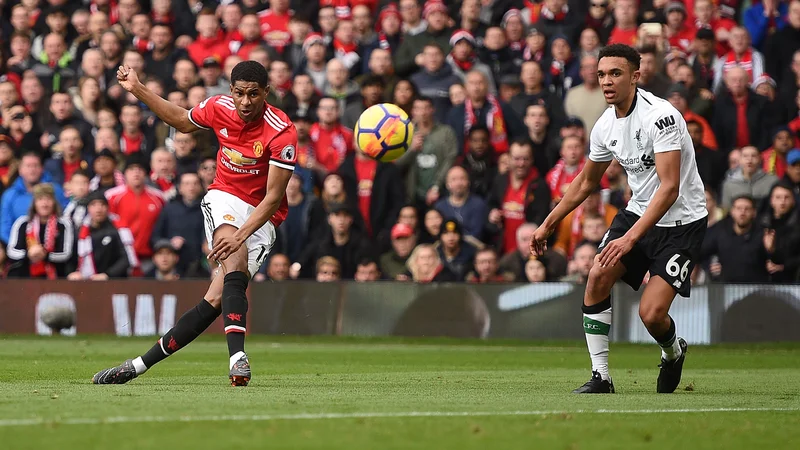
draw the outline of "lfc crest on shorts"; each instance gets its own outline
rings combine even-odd
[[[255,141],[253,149],[254,153],[257,158],[261,157],[263,154],[264,149],[263,144],[261,141]]]

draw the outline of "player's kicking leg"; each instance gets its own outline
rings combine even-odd
[[[100,371],[92,378],[93,384],[123,384],[141,375],[154,365],[190,343],[211,325],[224,310],[229,317],[224,319],[230,355],[230,378],[233,385],[247,385],[251,376],[249,362],[244,352],[244,338],[247,307],[246,290],[249,279],[247,249],[243,245],[239,250],[224,260],[202,301],[194,308],[186,312],[178,321],[174,327],[161,337],[153,347],[143,355],[133,359],[126,360],[121,365]],[[235,227],[225,224],[216,229],[213,236],[217,239],[237,231]]]
[[[651,336],[658,342],[662,352],[659,376],[657,382],[657,393],[673,393],[680,383],[685,356],[688,346],[684,339],[677,336],[675,324],[668,312],[676,294],[674,287],[660,276],[654,275],[650,279],[644,291],[640,302],[639,313],[641,319]]]
[[[592,363],[592,378],[582,386],[572,392],[577,393],[615,393],[614,386],[608,369],[609,337],[612,316],[611,301],[611,292],[614,285],[622,276],[625,272],[625,267],[621,262],[612,267],[600,267],[598,255],[588,277],[583,306],[583,321],[586,340]]]

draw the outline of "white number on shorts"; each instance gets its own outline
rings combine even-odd
[[[599,246],[599,248],[603,248],[605,245],[610,233],[610,230],[607,230],[603,237],[601,242]]]
[[[690,260],[686,260],[682,267],[678,264],[677,260],[682,255],[676,254],[671,257],[667,263],[666,267],[666,271],[668,275],[675,277],[680,275],[680,280],[684,282],[688,274],[688,269]]]

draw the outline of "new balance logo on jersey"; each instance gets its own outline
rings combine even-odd
[[[678,280],[675,280],[672,284],[676,289],[680,289],[682,286],[682,282]]]
[[[674,126],[676,123],[674,116],[671,115],[667,117],[660,118],[655,124],[659,131],[663,131],[666,127]]]
[[[227,128],[223,128],[220,130],[220,134],[225,137],[228,138],[228,132]]]
[[[610,144],[611,147],[616,146],[617,142],[617,140],[612,140]]]
[[[645,169],[649,169],[655,166],[655,164],[654,157],[651,157],[645,154],[644,153],[641,157],[641,161],[645,168]]]

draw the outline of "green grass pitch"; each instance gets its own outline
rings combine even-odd
[[[126,386],[93,386],[89,379],[98,370],[144,352],[155,339],[1,337],[0,344],[0,450],[53,449],[310,449],[567,449],[800,449],[800,345],[690,346],[680,390],[671,396],[654,393],[660,355],[657,346],[612,344],[611,364],[617,395],[577,396],[569,392],[589,378],[589,360],[583,343],[480,342],[476,341],[325,338],[249,338],[247,346],[255,379],[248,388],[231,388],[227,379],[227,352],[223,338],[202,338]]]

